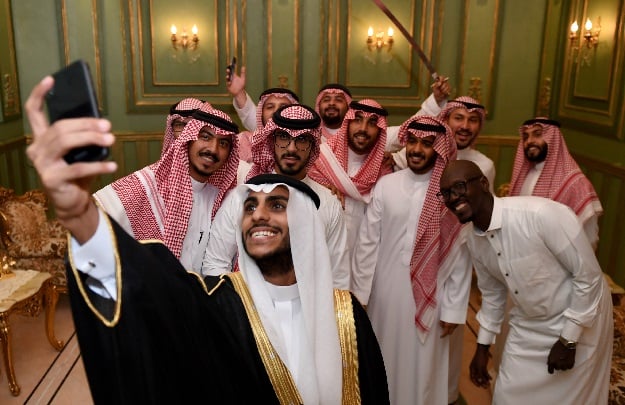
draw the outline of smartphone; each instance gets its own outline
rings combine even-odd
[[[53,74],[54,80],[54,86],[46,95],[46,102],[50,123],[67,118],[92,117],[99,118],[100,114],[95,91],[88,64],[82,60],[78,60]],[[110,152],[109,148],[95,145],[90,145],[73,149],[64,156],[67,163],[100,161],[107,158]]]
[[[232,74],[235,73],[236,65],[236,57],[233,57],[230,64],[226,66],[227,75],[227,79],[228,83],[230,80],[231,82]]]

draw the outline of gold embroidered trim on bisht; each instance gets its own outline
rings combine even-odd
[[[121,261],[119,255],[117,241],[109,216],[105,214],[103,216],[110,234],[115,264],[116,291],[117,295],[114,312],[112,319],[108,319],[98,310],[89,297],[86,290],[87,287],[83,284],[82,279],[74,261],[73,256],[71,239],[72,235],[68,232],[67,233],[68,260],[79,291],[86,304],[93,314],[107,327],[115,327],[118,323],[121,317],[122,295],[122,278]],[[105,212],[94,198],[94,201],[99,211]]]
[[[245,282],[240,272],[227,273],[227,275],[232,281],[235,289],[242,301],[252,328],[257,347],[266,370],[275,392],[281,404],[289,405],[304,404],[300,395],[289,371],[280,358],[271,343],[263,326],[259,315],[255,307],[253,300]]]
[[[359,405],[361,402],[358,369],[359,367],[357,341],[351,294],[346,290],[339,290],[335,289],[334,293],[335,311],[339,335],[342,359],[342,374],[343,378],[342,397],[342,404],[347,405]]]

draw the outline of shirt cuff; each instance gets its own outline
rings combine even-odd
[[[477,341],[478,344],[489,345],[493,344],[495,340],[496,334],[485,329],[481,327],[480,327],[478,332]]]
[[[562,330],[560,335],[565,339],[571,341],[578,342],[581,335],[583,331],[583,327],[580,326],[569,320],[567,320]]]
[[[110,298],[116,299],[115,265],[114,249],[111,232],[106,216],[102,210],[98,208],[99,214],[98,226],[95,233],[88,241],[81,245],[72,237],[71,240],[71,251],[73,263],[79,271],[100,282]],[[100,289],[91,288],[98,294],[106,297]]]

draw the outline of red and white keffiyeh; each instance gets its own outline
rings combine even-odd
[[[425,199],[419,219],[413,251],[410,263],[410,276],[416,308],[415,321],[417,327],[425,332],[429,331],[432,325],[426,324],[425,319],[435,319],[430,316],[425,316],[426,312],[436,310],[436,302],[437,278],[439,267],[448,253],[459,233],[461,225],[457,219],[436,196],[439,190],[440,178],[445,167],[449,161],[456,159],[456,145],[451,130],[441,119],[427,116],[415,116],[404,122],[400,127],[398,136],[400,143],[405,146],[409,134],[419,138],[430,136],[435,136],[433,147],[437,155]]]
[[[541,117],[526,121],[519,129],[519,133],[522,137],[523,131],[532,126],[537,125],[541,126],[543,137],[548,146],[545,164],[533,190],[532,195],[552,199],[568,206],[578,215],[590,204],[600,200],[593,186],[570,154],[557,122]],[[519,195],[528,172],[535,163],[529,161],[525,156],[522,138],[517,147],[510,185],[510,197]]]
[[[287,98],[292,104],[299,104],[299,99],[295,93],[285,88],[270,88],[261,93],[256,109],[256,128],[258,129],[263,127],[262,117],[264,105],[268,98],[272,96],[283,98]],[[248,131],[244,131],[239,134],[240,145],[240,159],[253,164],[252,149],[252,145],[251,140],[253,133]]]
[[[174,133],[172,125],[175,119],[186,118],[191,116],[193,112],[200,108],[204,102],[195,98],[186,98],[171,106],[169,114],[166,120],[166,125],[165,134],[162,147],[161,157],[165,152],[173,143],[175,139]]]
[[[293,104],[299,104],[299,99],[295,93],[285,88],[271,88],[264,91],[260,95],[256,110],[256,128],[262,128],[263,126],[262,118],[264,105],[268,98],[272,96],[283,98],[287,98]]]
[[[331,83],[324,86],[319,90],[315,103],[315,111],[320,115],[320,103],[323,98],[324,97],[329,94],[342,94],[344,97],[348,105],[351,103],[352,99],[351,93],[348,88],[340,84],[336,83]],[[327,140],[331,138],[335,135],[326,131],[325,127],[321,126],[322,134]]]
[[[348,170],[348,138],[349,124],[355,117],[356,112],[362,113],[364,118],[368,119],[372,114],[378,117],[377,126],[380,130],[376,144],[365,160],[362,166],[355,176],[350,177],[361,195],[368,195],[380,177],[391,172],[391,168],[382,166],[386,141],[387,120],[386,116],[358,109],[358,104],[383,110],[382,106],[373,99],[364,99],[356,104],[351,103],[339,131],[331,138],[325,144],[331,151],[346,174]],[[333,171],[331,163],[326,155],[322,154],[315,162],[313,167],[309,172],[309,177],[321,184],[327,186],[332,185],[336,187],[344,194],[349,194],[344,186],[338,181],[337,176]]]
[[[480,104],[478,100],[467,96],[460,96],[448,102],[438,115],[438,119],[439,118],[446,121],[453,110],[460,108],[464,109],[471,113],[472,112],[477,112],[480,117],[480,123],[483,124],[486,116],[487,112],[484,106]]]
[[[321,121],[317,113],[311,108],[307,106],[299,104],[294,104],[289,106],[285,106],[276,111],[273,116],[264,127],[259,126],[254,132],[252,136],[252,155],[253,165],[245,179],[249,179],[259,174],[270,173],[274,170],[275,162],[275,143],[273,134],[276,129],[280,129],[286,131],[293,139],[303,134],[309,134],[313,137],[313,141],[306,170],[310,169],[319,156],[320,139],[321,135],[320,124]]]
[[[179,258],[185,236],[193,204],[193,193],[189,168],[188,149],[190,143],[197,140],[201,129],[207,126],[218,134],[232,137],[232,148],[224,166],[212,174],[207,182],[220,189],[213,206],[212,216],[213,218],[226,193],[236,185],[236,174],[239,161],[238,152],[237,127],[225,113],[205,103],[197,110],[206,113],[200,118],[195,113],[181,134],[165,152],[159,161],[149,167],[118,180],[111,185],[119,197],[129,220],[136,240],[157,239],[161,240]],[[156,184],[144,180],[150,176],[143,176],[141,171],[153,170]],[[156,202],[151,201],[149,196],[157,196],[161,199]],[[156,216],[162,221],[162,231]],[[156,208],[157,213],[153,212],[152,202]]]

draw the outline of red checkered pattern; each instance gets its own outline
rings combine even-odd
[[[373,149],[369,154],[359,171],[351,179],[362,195],[368,194],[380,177],[391,172],[391,169],[382,166],[386,141],[387,120],[385,116],[378,116],[378,120],[377,125],[380,130],[377,142]],[[361,112],[366,119],[370,116],[375,114],[359,110],[349,108],[344,119],[341,127],[334,137],[328,140],[326,144],[330,147],[345,172],[347,172],[348,162],[348,132],[349,124],[355,117],[356,110]],[[344,193],[341,184],[333,184],[330,166],[323,157],[316,161],[309,175],[313,179],[323,185],[333,185],[337,187]],[[374,100],[370,99],[364,99],[358,103],[378,108],[382,108],[380,104]]]
[[[165,152],[173,143],[175,139],[172,124],[175,119],[181,118],[185,118],[178,114],[169,114],[167,117],[165,134],[162,147],[161,157]],[[178,103],[175,110],[193,110],[198,109],[202,106],[203,102],[201,100],[193,98],[185,98]]]
[[[453,110],[460,108],[464,109],[471,113],[472,112],[477,112],[480,117],[480,124],[483,124],[487,113],[486,109],[480,108],[469,108],[463,103],[480,104],[478,100],[467,96],[460,96],[448,102],[438,115],[439,118],[446,121],[449,116]]]
[[[596,191],[569,152],[562,134],[558,126],[541,123],[537,123],[527,126],[521,126],[518,133],[522,136],[524,130],[534,125],[541,125],[543,132],[543,137],[548,146],[548,150],[543,169],[533,191],[532,195],[551,199],[567,205],[577,214],[594,201],[599,201]],[[529,170],[534,164],[525,157],[522,139],[519,141],[515,158],[510,185],[510,196],[518,196]]]
[[[272,93],[263,95],[259,100],[256,110],[256,128],[263,128],[262,117],[263,107],[266,100],[271,96],[281,97],[285,97],[289,99],[292,104],[298,104],[298,101],[294,99],[291,94],[284,92],[286,93]]]
[[[112,186],[119,196],[128,216],[136,239],[160,239],[179,258],[183,241],[186,234],[193,203],[193,193],[189,171],[188,148],[190,142],[195,141],[200,130],[206,126],[210,127],[215,133],[232,137],[232,149],[225,165],[209,177],[208,183],[220,189],[213,207],[212,216],[213,218],[226,193],[236,185],[236,177],[239,160],[238,151],[238,142],[236,134],[225,130],[203,121],[192,119],[185,127],[182,133],[166,151],[159,161],[150,166],[156,177],[157,190],[149,190],[151,195],[160,195],[164,203],[166,212],[158,213],[163,222],[164,234],[161,233],[151,208],[147,192],[134,173],[115,182]],[[226,114],[211,107],[207,102],[199,108],[203,111],[232,122]]]
[[[279,128],[290,134],[293,138],[306,133],[313,135],[314,142],[311,148],[310,155],[306,170],[310,169],[319,156],[319,150],[321,131],[319,127],[312,129],[291,129],[278,127],[271,118],[264,128],[260,126],[256,128],[252,136],[252,155],[253,165],[248,174],[246,180],[259,174],[270,173],[274,170],[275,161],[274,154],[275,149],[274,144],[273,131]],[[281,116],[288,119],[297,120],[308,120],[313,119],[313,114],[298,104],[294,104],[281,110]]]
[[[424,323],[422,317],[425,311],[436,309],[437,274],[440,264],[446,256],[459,233],[461,225],[455,216],[438,199],[436,195],[439,190],[440,178],[445,167],[449,161],[456,159],[456,145],[450,128],[441,119],[425,116],[417,116],[406,121],[400,126],[399,135],[400,142],[405,145],[409,133],[419,138],[435,135],[433,147],[437,154],[436,160],[418,223],[417,231],[410,266],[410,276],[416,307],[415,322],[418,328],[427,332],[431,326]],[[445,134],[437,132],[409,129],[408,125],[412,122],[434,125],[442,125],[446,130]]]

